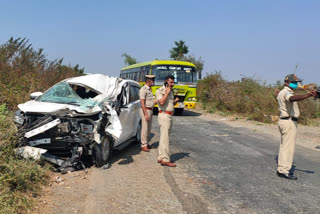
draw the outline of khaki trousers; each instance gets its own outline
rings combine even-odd
[[[278,123],[279,130],[281,134],[281,140],[278,158],[278,166],[277,170],[281,173],[288,173],[292,166],[293,159],[295,148],[296,139],[297,127],[297,122],[290,120],[292,119],[286,120],[282,120],[280,119]]]
[[[152,126],[152,119],[153,111],[147,109],[147,112],[151,120],[147,121],[146,120],[142,109],[140,108],[141,126],[141,147],[144,147],[148,145],[148,138],[149,138]]]
[[[169,148],[170,136],[172,125],[172,115],[171,115],[164,113],[159,113],[158,116],[158,121],[160,129],[160,138],[158,150],[159,151],[158,160],[162,160],[166,162],[170,162],[170,152]]]

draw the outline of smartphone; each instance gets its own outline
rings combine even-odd
[[[168,83],[166,82],[164,82],[164,86],[167,87],[168,87]]]

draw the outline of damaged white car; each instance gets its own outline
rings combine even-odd
[[[99,74],[92,74],[63,80],[52,87],[42,94],[41,92],[31,93],[31,100],[23,104],[18,105],[19,110],[15,114],[14,119],[20,138],[20,147],[29,146],[44,149],[48,152],[42,153],[42,157],[58,166],[61,171],[70,171],[85,168],[87,160],[99,167],[107,165],[112,149],[120,149],[135,141],[140,142],[141,125],[139,113],[140,106],[139,97],[139,92],[140,86],[138,82]]]

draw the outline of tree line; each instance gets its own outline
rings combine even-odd
[[[199,79],[203,78],[202,77],[202,73],[204,66],[204,61],[201,57],[197,58],[195,56],[191,55],[187,55],[189,52],[189,48],[185,43],[185,41],[181,40],[177,41],[176,42],[175,40],[174,45],[176,45],[169,50],[170,56],[171,59],[176,60],[183,61],[187,61],[192,63],[195,65],[197,70],[199,74]],[[135,64],[138,62],[137,59],[126,53],[122,54],[122,56],[124,59],[124,64],[127,66]]]
[[[30,93],[37,91],[44,91],[56,83],[66,78],[82,75],[84,74],[84,68],[80,68],[78,64],[74,66],[63,64],[63,58],[53,60],[49,60],[44,53],[43,48],[35,49],[26,38],[15,38],[11,37],[8,41],[0,45],[0,103],[5,104],[11,109],[16,108],[16,105],[29,99]]]

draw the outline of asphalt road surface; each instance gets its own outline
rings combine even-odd
[[[320,150],[297,145],[294,161],[294,172],[298,178],[296,182],[276,176],[277,158],[280,136],[272,134],[273,129],[278,134],[277,126],[251,126],[248,122],[238,123],[248,127],[237,128],[231,123],[227,123],[195,112],[185,111],[184,116],[174,116],[174,123],[171,135],[171,159],[177,164],[177,168],[162,167],[157,162],[157,149],[152,149],[150,153],[140,152],[140,144],[133,144],[121,151],[114,153],[110,162],[112,167],[105,169],[92,167],[88,169],[62,175],[58,173],[54,174],[52,186],[48,187],[47,192],[38,202],[37,209],[33,213],[67,214],[72,213],[84,214],[99,213],[157,213],[176,214],[197,213],[201,214],[210,213],[304,213],[320,213]],[[157,116],[154,116],[151,144],[157,148],[159,141],[159,129]],[[55,182],[58,176],[62,178],[63,182]],[[306,134],[304,140],[314,132]],[[319,135],[312,135],[312,140]]]
[[[231,127],[222,122],[203,119],[198,113],[185,111],[184,116],[175,116],[173,129],[171,134],[172,152],[172,160],[178,164],[182,164],[187,169],[189,173],[203,181],[202,186],[204,196],[215,208],[215,212],[228,213],[320,213],[320,151],[308,149],[297,145],[294,160],[293,171],[298,178],[297,182],[278,177],[276,174],[278,147],[279,149],[279,139],[268,135],[255,132],[246,128],[237,128]],[[154,128],[157,128],[157,119],[155,116],[154,124]]]

